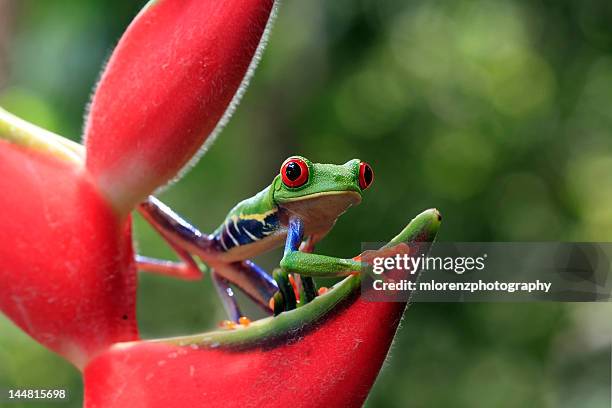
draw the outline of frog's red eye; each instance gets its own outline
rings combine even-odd
[[[300,187],[304,185],[308,180],[309,176],[309,170],[308,166],[305,161],[298,157],[290,157],[285,161],[281,167],[281,177],[283,182],[287,187],[294,188]]]
[[[368,188],[373,182],[374,176],[371,166],[365,162],[361,162],[359,166],[359,184],[361,189],[364,190]]]

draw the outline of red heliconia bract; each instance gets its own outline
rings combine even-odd
[[[0,111],[0,309],[29,335],[84,370],[87,407],[270,406],[359,406],[365,399],[384,360],[406,304],[400,303],[368,303],[359,297],[356,285],[349,292],[331,291],[303,307],[240,330],[245,335],[274,326],[276,335],[237,349],[222,343],[184,345],[169,340],[149,341],[139,340],[135,313],[136,275],[129,214],[138,202],[176,176],[232,110],[262,42],[275,4],[274,0],[152,0],[129,27],[112,56],[96,90],[86,124],[86,155],[83,163],[83,149]],[[440,219],[432,210],[420,218],[418,231],[428,231],[425,241],[433,240]],[[357,282],[354,275],[344,282]],[[301,318],[310,313],[309,322]]]
[[[151,3],[134,20],[117,46],[102,76],[92,102],[86,126],[85,137],[87,151],[86,166],[115,207],[127,214],[136,204],[157,188],[176,176],[179,171],[194,155],[217,125],[237,92],[253,59],[273,9],[274,0],[160,0]]]
[[[122,222],[99,193],[82,167],[47,154],[0,140],[0,209],[0,309],[26,332],[41,343],[82,367],[91,355],[117,341],[125,341],[138,338],[135,311],[136,279],[129,222]]]

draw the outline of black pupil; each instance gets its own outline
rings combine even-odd
[[[363,175],[366,186],[370,184],[371,184],[373,178],[373,174],[371,169],[369,165],[365,165],[364,171]]]
[[[289,180],[294,181],[298,179],[300,177],[301,173],[301,168],[297,163],[293,162],[292,162],[287,165],[286,170],[286,175]]]

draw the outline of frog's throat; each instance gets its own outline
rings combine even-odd
[[[282,202],[279,202],[279,206],[282,207],[287,205],[291,203],[308,201],[315,200],[323,198],[324,199],[328,196],[342,197],[343,196],[357,201],[353,205],[359,204],[361,201],[361,194],[355,191],[349,190],[339,190],[337,191],[326,191],[310,194],[305,196],[283,199]]]
[[[361,202],[361,195],[353,191],[332,191],[317,193],[302,197],[286,200],[278,204],[281,211],[289,217],[296,216],[302,219],[306,228],[305,234],[323,234],[332,228],[337,218],[345,212],[348,208]]]

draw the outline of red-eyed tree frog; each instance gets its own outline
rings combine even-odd
[[[137,257],[139,269],[191,279],[200,277],[201,273],[194,255],[209,266],[215,286],[231,319],[237,323],[242,316],[230,284],[237,286],[265,310],[269,311],[272,303],[275,314],[290,310],[311,300],[318,294],[311,277],[327,277],[344,276],[361,269],[361,265],[358,261],[327,256],[312,253],[315,244],[327,234],[340,216],[350,207],[360,203],[363,193],[373,182],[373,171],[367,163],[355,159],[341,165],[313,163],[304,157],[294,156],[284,161],[279,172],[270,185],[254,196],[238,203],[228,214],[222,224],[211,234],[205,235],[157,199],[151,196],[139,206],[139,210],[177,253],[182,262],[172,262],[143,257]],[[272,277],[248,259],[284,244],[285,248],[279,269],[275,271]],[[294,284],[299,290],[299,303],[294,292]]]

